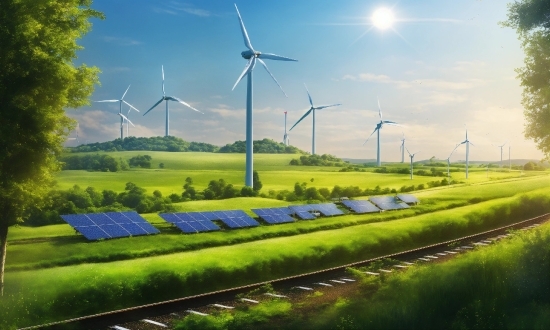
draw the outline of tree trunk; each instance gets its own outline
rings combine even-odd
[[[1,225],[0,228],[0,297],[3,296],[4,290],[4,273],[6,256],[7,248],[7,242],[8,226],[5,226]]]

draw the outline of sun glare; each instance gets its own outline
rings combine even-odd
[[[390,9],[384,8],[380,8],[374,12],[371,18],[374,26],[378,28],[379,29],[384,30],[391,27],[394,21],[394,16]]]

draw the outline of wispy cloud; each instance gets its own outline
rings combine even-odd
[[[199,8],[192,4],[187,3],[183,3],[172,1],[162,7],[154,7],[153,10],[158,13],[163,13],[173,15],[188,14],[200,17],[209,17],[214,15],[210,11]]]
[[[437,79],[423,79],[421,78],[413,80],[405,80],[393,79],[386,75],[379,75],[371,73],[362,73],[355,75],[345,75],[340,79],[345,80],[349,80],[363,82],[374,82],[387,84],[391,84],[399,88],[403,89],[417,87],[428,87],[443,90],[458,90],[471,89],[483,85],[486,81],[479,79],[465,79],[461,81]]]
[[[139,41],[124,37],[120,37],[104,36],[103,39],[106,42],[114,44],[121,46],[131,46],[143,44]]]

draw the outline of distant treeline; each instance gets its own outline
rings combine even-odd
[[[237,141],[232,144],[228,144],[220,148],[220,147],[211,144],[199,142],[188,142],[180,138],[171,136],[165,137],[129,137],[106,142],[86,144],[71,148],[66,148],[68,152],[76,153],[81,152],[92,152],[105,151],[109,152],[120,151],[157,151],[180,152],[208,152],[231,153],[246,153],[246,148],[245,141]],[[254,153],[270,153],[274,154],[295,153],[305,153],[298,148],[291,146],[286,146],[282,143],[276,142],[270,139],[259,140],[253,141],[253,149]]]
[[[274,140],[266,138],[262,140],[257,140],[253,141],[253,153],[279,154],[300,154],[305,152],[293,146],[286,146],[282,143],[274,141]],[[219,153],[246,153],[246,145],[245,141],[237,141],[232,144],[227,144],[218,150]]]
[[[147,155],[138,155],[131,158],[127,161],[122,158],[116,159],[109,155],[101,154],[88,154],[84,155],[62,155],[59,159],[63,164],[62,170],[85,170],[90,171],[113,172],[128,170],[131,167],[151,168],[151,156]]]
[[[332,166],[343,167],[348,163],[335,156],[328,154],[319,155],[313,154],[315,155],[304,155],[297,159],[292,159],[289,164],[291,165],[314,166]]]

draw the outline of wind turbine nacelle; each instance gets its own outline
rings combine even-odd
[[[254,52],[250,50],[246,50],[246,51],[241,52],[241,56],[246,59],[248,60],[249,59],[253,56],[258,56],[262,53],[258,52]]]

